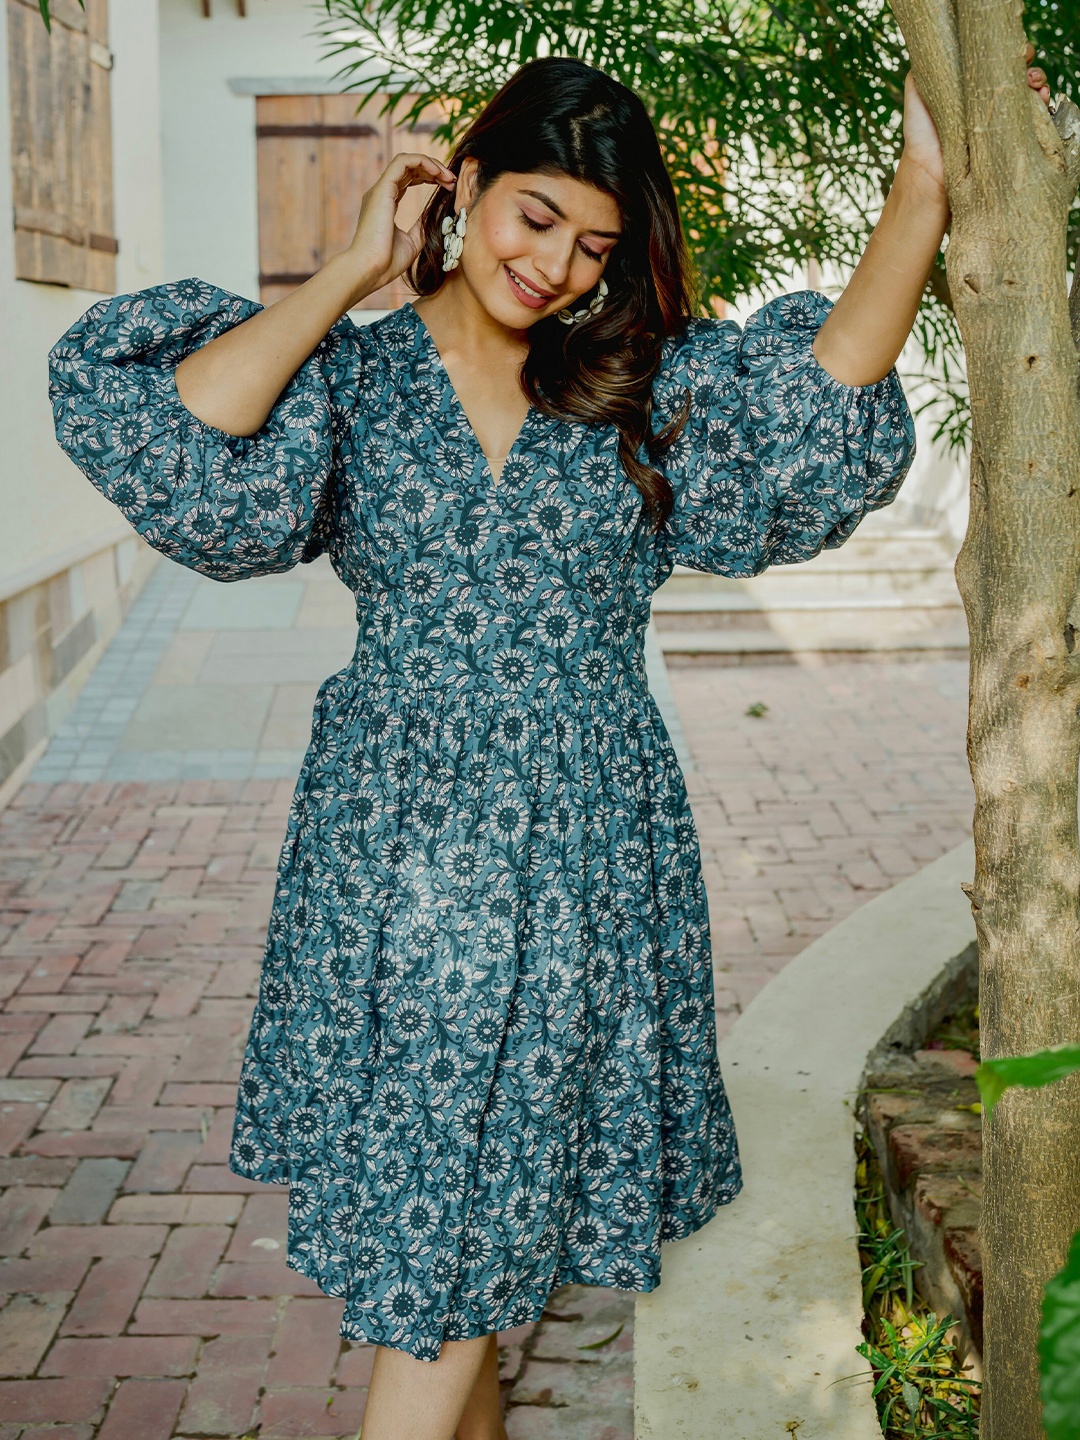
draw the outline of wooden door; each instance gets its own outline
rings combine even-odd
[[[304,282],[333,255],[348,247],[354,234],[362,195],[376,180],[394,154],[415,149],[446,160],[445,147],[434,145],[430,134],[441,117],[437,106],[428,107],[415,127],[406,128],[386,114],[379,115],[385,97],[371,96],[358,111],[356,95],[288,95],[257,97],[260,299],[268,305]],[[366,297],[360,309],[392,309],[403,303],[411,292],[402,278]],[[407,228],[419,215],[431,190],[417,188],[404,197],[398,222]]]

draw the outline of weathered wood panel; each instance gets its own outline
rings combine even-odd
[[[382,111],[384,96],[372,96],[361,105],[356,95],[257,96],[256,108],[258,175],[260,296],[264,304],[271,304],[315,273],[331,256],[347,248],[355,232],[361,199],[396,152],[418,150],[446,159],[445,147],[433,145],[430,134],[438,118],[438,107],[430,106],[415,129],[404,127]],[[399,306],[411,293],[402,279],[367,296],[363,308],[384,309]],[[402,203],[399,222],[407,228],[418,217],[431,190],[413,191]]]
[[[112,292],[115,288],[115,257],[118,247],[113,231],[113,201],[107,0],[87,0],[86,13],[72,0],[63,0],[54,7],[51,33],[44,28],[37,5],[29,0],[8,0],[9,80],[16,278]]]

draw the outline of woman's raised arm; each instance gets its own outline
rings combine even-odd
[[[190,412],[205,423],[235,436],[252,435],[260,429],[285,385],[342,316],[366,296],[402,273],[417,255],[420,243],[419,223],[404,233],[394,221],[400,197],[413,185],[440,184],[452,189],[457,180],[452,171],[431,157],[418,154],[397,155],[362,200],[356,232],[348,248],[329,259],[315,275],[287,295],[185,357],[174,370],[177,393]]]

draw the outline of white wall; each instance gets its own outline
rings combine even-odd
[[[965,534],[969,511],[969,455],[967,450],[957,456],[949,456],[942,441],[935,445],[931,438],[935,426],[932,417],[928,414],[915,417],[919,451],[912,472],[904,483],[894,507],[900,518],[909,513],[915,523],[931,525],[942,530],[950,540],[954,551],[958,551]],[[929,397],[930,391],[923,377],[926,361],[920,347],[910,340],[898,363],[898,370],[913,411]]]
[[[0,391],[0,506],[0,594],[22,587],[23,577],[37,578],[55,561],[57,570],[130,530],[115,511],[89,484],[56,444],[47,394],[47,352],[71,322],[102,294],[14,278],[6,15],[0,19]],[[110,45],[115,59],[111,77],[114,168],[115,232],[119,241],[117,284],[121,292],[157,282],[163,274],[162,248],[157,16],[155,6],[144,0],[110,0]]]
[[[314,29],[325,8],[312,0],[249,0],[247,17],[238,16],[235,0],[213,0],[211,19],[203,18],[200,0],[161,0],[163,140],[167,180],[165,262],[169,278],[199,277],[251,298],[258,299],[257,199],[255,90],[315,93],[320,89],[341,90],[332,77],[340,62],[322,59],[325,43]],[[251,87],[251,93],[234,93],[229,81],[264,81]]]

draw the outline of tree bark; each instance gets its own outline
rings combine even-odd
[[[894,0],[915,73],[942,137],[952,218],[945,265],[966,353],[972,410],[971,510],[955,573],[969,623],[971,688],[967,744],[974,786],[975,876],[968,892],[979,938],[981,1040],[984,1059],[1023,1053],[1080,1038],[1080,840],[1077,811],[1080,733],[1080,376],[1067,286],[1066,224],[1080,169],[1080,115],[1061,101],[1052,120],[1026,83],[1025,38],[1017,0]],[[1072,1234],[1080,1225],[1080,1077],[1042,1090],[1011,1090],[984,1126],[984,1189],[980,1235],[985,1293],[982,1440],[1041,1440],[1037,1345],[1043,1287],[1064,1262]]]

